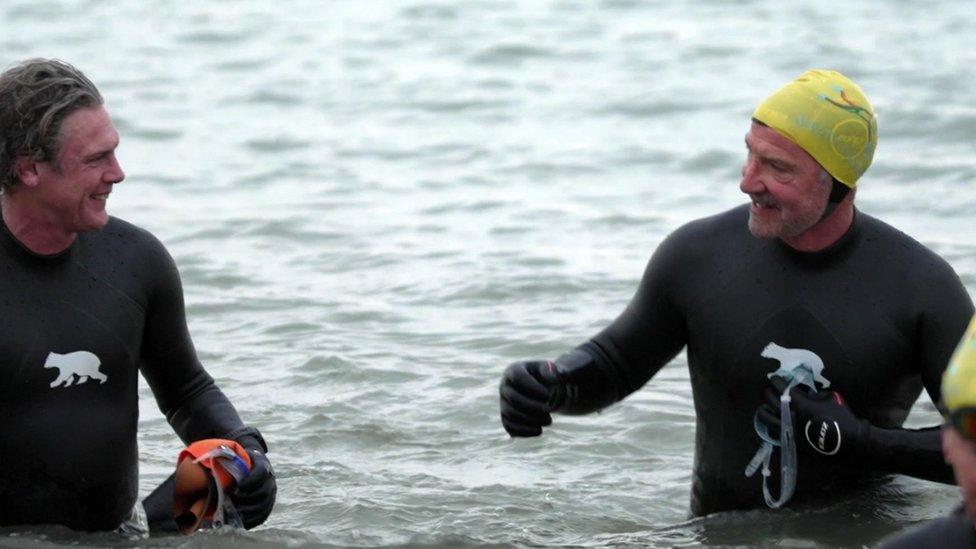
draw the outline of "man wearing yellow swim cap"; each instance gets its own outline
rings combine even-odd
[[[930,522],[889,539],[881,545],[881,549],[915,549],[951,547],[955,548],[976,547],[976,317],[974,317],[965,335],[954,353],[943,379],[943,401],[947,414],[947,421],[942,433],[942,442],[945,459],[952,467],[963,497],[963,503],[948,516]]]
[[[750,203],[684,225],[666,238],[652,255],[636,294],[619,317],[599,333],[556,360],[517,361],[506,369],[499,388],[502,426],[512,437],[537,436],[552,422],[551,413],[587,414],[611,405],[642,387],[681,351],[686,350],[696,414],[696,451],[691,488],[692,514],[825,500],[892,472],[951,483],[952,472],[942,460],[939,427],[912,431],[901,426],[924,387],[933,402],[939,399],[941,374],[974,309],[971,299],[951,266],[925,246],[854,206],[856,190],[873,157],[879,133],[874,110],[860,87],[839,72],[811,69],[773,93],[756,107],[745,140],[747,153],[739,184]],[[779,437],[781,417],[789,417],[798,452],[795,471],[782,475],[784,485],[795,480],[795,493],[779,483],[779,474],[768,479],[773,492],[788,494],[772,504],[762,481],[745,476],[760,443],[758,434]],[[778,371],[796,372],[805,367],[817,392],[793,388],[787,416],[779,415],[783,377],[767,377]]]
[[[778,237],[800,251],[815,251],[833,243],[850,227],[853,216],[854,189],[858,180],[871,163],[877,141],[877,127],[874,113],[861,88],[836,71],[811,70],[781,88],[758,106],[753,115],[753,124],[746,138],[748,157],[742,171],[741,190],[753,199],[748,225],[754,235],[763,238]]]

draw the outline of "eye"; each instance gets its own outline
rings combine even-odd
[[[772,171],[772,177],[781,183],[787,183],[793,179],[794,175],[794,170],[792,166],[778,162],[770,162],[769,165]]]

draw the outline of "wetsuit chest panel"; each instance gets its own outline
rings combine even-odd
[[[0,428],[0,463],[5,468],[0,478],[0,524],[60,522],[77,528],[112,528],[120,523],[132,506],[137,487],[136,434],[138,415],[138,365],[146,312],[138,301],[140,283],[122,268],[114,272],[103,267],[113,264],[114,255],[111,249],[88,245],[75,248],[71,255],[58,262],[33,261],[7,247],[0,247],[0,270],[5,284],[0,285]],[[97,260],[101,268],[93,269],[86,264]]]
[[[16,389],[7,402],[33,399],[58,392],[49,389],[96,384],[116,398],[136,381],[139,348],[144,320],[143,311],[123,294],[111,288],[79,269],[66,269],[58,276],[40,276],[30,279],[27,272],[16,287],[18,296],[5,298],[3,319],[0,323],[0,359],[5,375],[0,387]]]
[[[827,284],[825,289],[807,287],[785,288],[776,292],[765,291],[755,294],[727,292],[689,317],[689,360],[693,362],[697,381],[722,387],[727,394],[730,405],[754,409],[762,400],[762,390],[767,386],[767,375],[780,367],[805,358],[824,365],[823,377],[831,382],[830,388],[843,393],[856,409],[869,410],[895,403],[913,402],[922,388],[913,364],[914,355],[909,344],[893,326],[880,320],[887,314],[870,302],[847,298],[843,325],[832,319],[826,311],[837,298]],[[915,380],[907,392],[901,390],[907,377]],[[790,351],[775,351],[776,346]]]
[[[803,254],[791,251],[781,242],[756,239],[747,233],[745,211],[733,211],[716,219],[706,262],[710,270],[679,289],[676,298],[682,305],[688,329],[688,355],[695,388],[711,386],[725,394],[724,404],[753,411],[762,401],[762,392],[767,383],[766,375],[777,369],[783,361],[762,354],[769,345],[806,352],[824,364],[824,377],[847,398],[852,407],[880,426],[899,424],[921,390],[915,329],[921,314],[912,308],[914,289],[910,275],[902,271],[886,271],[883,259],[888,254],[874,247],[876,240],[869,229],[867,239],[860,229],[852,231],[839,247],[820,254]],[[864,217],[861,222],[871,225],[874,221]]]

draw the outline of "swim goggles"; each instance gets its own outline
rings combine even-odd
[[[242,522],[228,494],[233,491],[238,483],[250,474],[250,458],[244,449],[237,442],[224,439],[207,439],[195,442],[182,451],[179,456],[173,492],[173,517],[181,533],[189,534],[202,527],[219,528],[223,526],[242,527]]]
[[[964,407],[953,411],[948,415],[947,422],[962,436],[970,440],[976,441],[976,407]]]
[[[766,425],[758,419],[758,410],[753,419],[754,429],[762,442],[760,447],[745,469],[745,477],[752,477],[762,464],[763,494],[767,506],[774,509],[780,508],[788,502],[794,494],[798,469],[797,456],[790,405],[791,400],[790,392],[795,386],[804,385],[817,392],[815,379],[819,377],[825,382],[825,388],[830,382],[819,376],[820,372],[805,364],[801,364],[791,369],[782,366],[774,372],[767,375],[769,379],[778,377],[789,383],[780,396],[780,437],[778,441],[769,434]],[[775,447],[781,448],[780,493],[778,498],[774,498],[768,486],[768,478],[773,474],[769,466]]]
[[[194,463],[200,463],[210,459],[211,465],[208,467],[216,471],[223,471],[232,477],[235,483],[239,482],[249,475],[250,470],[248,464],[229,447],[223,444],[214,448],[194,459]]]

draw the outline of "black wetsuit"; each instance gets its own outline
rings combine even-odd
[[[780,367],[778,361],[760,356],[768,343],[814,351],[826,365],[823,374],[846,399],[854,413],[876,426],[890,429],[900,427],[924,385],[935,402],[940,396],[940,375],[973,313],[973,304],[957,276],[945,261],[914,240],[871,216],[857,212],[851,229],[837,244],[817,253],[800,253],[777,239],[757,239],[747,229],[748,209],[744,206],[685,225],[667,238],[652,256],[639,288],[628,307],[610,326],[579,348],[592,358],[578,390],[578,411],[569,401],[562,413],[583,413],[618,400],[641,387],[686,346],[696,413],[696,448],[691,505],[694,514],[764,506],[760,475],[746,479],[743,471],[760,444],[753,427],[753,414],[762,402],[768,374]],[[866,463],[851,464],[820,456],[800,455],[796,502],[821,490],[832,490],[873,472],[897,471],[951,482],[951,470],[942,463],[938,431],[927,432],[923,447],[903,455],[902,431],[891,431],[892,441],[880,443],[891,455]]]
[[[951,548],[955,549],[976,548],[976,527],[961,505],[947,517],[936,519],[885,540],[879,545],[878,549],[938,549]]]
[[[137,461],[138,371],[142,371],[167,419],[185,442],[222,435],[243,426],[236,411],[201,366],[188,333],[180,277],[172,259],[152,234],[113,217],[104,229],[80,234],[68,250],[53,256],[37,256],[22,246],[0,221],[0,469],[0,526],[52,523],[85,530],[114,529],[129,517],[137,497],[138,467]]]

